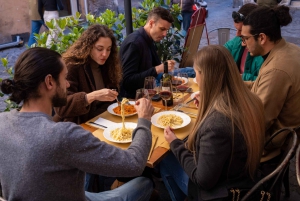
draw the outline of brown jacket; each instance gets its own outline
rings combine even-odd
[[[250,86],[252,86],[251,91],[258,95],[264,104],[266,125],[266,140],[268,140],[271,134],[280,129],[285,127],[289,127],[293,128],[300,125],[300,48],[292,43],[287,43],[283,38],[271,51],[267,58],[262,65],[256,81],[252,82]],[[264,151],[262,162],[273,158],[280,153],[280,148],[286,136],[279,136],[273,140],[273,146]]]
[[[70,121],[79,124],[83,123],[100,114],[105,111],[112,102],[108,102],[96,101],[87,106],[85,95],[96,90],[94,78],[91,69],[88,64],[83,66],[81,65],[76,65],[68,66],[68,73],[67,80],[69,81],[70,85],[67,91],[68,96],[67,97],[67,105],[59,108],[55,108],[56,113],[54,117],[54,121]],[[103,77],[103,81],[106,88],[117,88],[116,86],[112,86],[108,78],[106,69],[102,66],[100,67]]]

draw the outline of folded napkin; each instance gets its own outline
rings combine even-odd
[[[108,128],[115,125],[116,123],[106,119],[99,117],[98,119],[93,122],[100,125],[102,125]],[[99,126],[99,128],[105,129],[103,127]]]

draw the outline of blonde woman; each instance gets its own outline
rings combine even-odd
[[[261,157],[264,140],[264,116],[262,103],[259,98],[247,89],[243,82],[237,69],[238,69],[230,53],[225,47],[217,45],[211,45],[203,48],[198,52],[194,60],[194,69],[196,73],[196,79],[201,91],[196,102],[198,106],[198,116],[194,127],[186,142],[177,139],[174,133],[170,127],[165,128],[164,132],[165,138],[170,145],[172,152],[161,163],[161,172],[163,180],[170,194],[172,200],[184,200],[187,195],[190,200],[222,200],[228,198],[228,189],[232,188],[249,188],[253,185],[253,181]]]

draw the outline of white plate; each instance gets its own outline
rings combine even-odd
[[[191,118],[187,115],[185,113],[174,111],[162,111],[164,112],[160,112],[155,114],[151,117],[151,121],[153,125],[157,127],[165,129],[163,128],[166,128],[162,126],[157,123],[158,118],[162,115],[170,114],[174,114],[181,117],[183,119],[183,123],[179,126],[172,127],[172,129],[178,129],[186,126],[191,122]]]
[[[109,141],[117,143],[128,143],[132,142],[132,139],[125,141],[118,141],[113,139],[110,134],[112,130],[119,128],[121,128],[123,126],[122,123],[118,123],[114,124],[115,125],[108,127],[110,128],[106,128],[103,132],[103,134],[104,138],[105,138]],[[128,128],[133,128],[133,129],[137,127],[137,124],[135,123],[129,122],[125,122],[125,127]]]
[[[200,91],[197,91],[193,93],[190,95],[191,100],[192,99],[196,96],[195,95],[200,93]]]
[[[197,82],[196,78],[193,78],[193,82],[197,84]]]
[[[184,84],[188,82],[188,79],[184,77],[182,77],[174,76],[175,79],[178,78],[184,81],[185,82],[181,84]]]
[[[119,114],[117,114],[112,110],[118,106],[118,103],[114,103],[110,105],[107,109],[108,112],[112,114],[118,116],[122,116]],[[138,113],[136,112],[132,114],[125,115],[125,117],[132,116]],[[135,102],[134,101],[130,101],[128,102],[132,105],[135,105]]]

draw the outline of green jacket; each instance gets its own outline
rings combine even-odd
[[[244,72],[242,76],[242,79],[245,81],[254,81],[257,77],[261,66],[264,61],[264,59],[260,56],[254,56],[256,57],[250,56],[250,55],[249,51],[246,60]],[[224,45],[231,53],[238,67],[240,67],[241,58],[245,47],[242,46],[240,37],[236,37],[231,40],[230,40]]]

